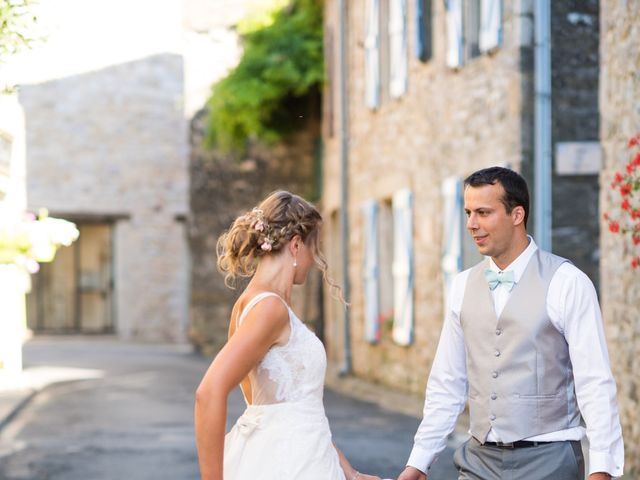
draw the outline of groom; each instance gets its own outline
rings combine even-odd
[[[539,249],[526,230],[529,208],[529,197],[526,181],[510,169],[492,167],[475,172],[465,180],[464,203],[468,229],[480,253],[488,257],[476,266],[461,273],[454,279],[440,341],[427,386],[423,419],[415,436],[415,443],[405,469],[397,480],[426,480],[429,468],[443,449],[468,396],[471,438],[454,452],[460,480],[536,479],[583,480],[585,467],[580,442],[586,431],[589,442],[589,480],[599,480],[622,476],[624,453],[616,397],[616,386],[610,370],[600,309],[594,287],[586,275],[566,260]]]

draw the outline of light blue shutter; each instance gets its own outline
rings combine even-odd
[[[447,52],[446,61],[448,66],[454,68],[458,67],[462,64],[463,56],[463,17],[462,0],[446,0],[446,14],[447,36]]]
[[[407,89],[407,73],[408,63],[406,18],[407,0],[390,0],[389,7],[390,64],[391,68],[390,75],[390,93],[392,97],[397,98],[403,95]]]
[[[378,216],[379,210],[378,202],[374,200],[370,200],[364,204],[363,208],[364,226],[363,231],[365,247],[364,250],[365,254],[363,267],[364,285],[365,319],[365,338],[370,343],[375,343],[379,341],[380,337],[380,323],[379,268]]]
[[[408,190],[402,190],[395,193],[392,200],[393,216],[394,244],[393,270],[394,306],[393,339],[397,344],[405,346],[411,344],[413,340],[413,316],[414,312],[413,297],[413,232],[412,209],[412,192]]]
[[[443,225],[443,235],[442,240],[443,252],[441,262],[441,267],[443,272],[444,286],[444,298],[448,300],[451,283],[455,275],[462,270],[462,213],[463,209],[462,192],[462,183],[459,177],[450,177],[445,179],[442,185],[442,191],[444,208]]]
[[[366,12],[365,16],[366,20],[365,55],[365,71],[366,79],[365,83],[366,97],[366,104],[369,108],[374,109],[378,107],[380,102],[380,75],[379,52],[379,0],[367,0],[366,5]]]
[[[502,37],[502,10],[501,0],[481,0],[481,17],[480,30],[479,47],[481,52],[487,52],[497,48],[501,45]]]

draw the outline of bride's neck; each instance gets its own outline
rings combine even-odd
[[[256,272],[249,283],[249,288],[257,290],[271,291],[278,294],[289,304],[293,285],[293,273],[288,270],[283,262],[268,258],[263,258],[259,263]]]

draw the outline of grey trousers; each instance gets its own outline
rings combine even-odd
[[[513,449],[491,446],[484,446],[472,437],[455,451],[454,462],[459,472],[459,480],[584,480],[584,459],[580,443],[576,441],[554,442],[531,447]]]

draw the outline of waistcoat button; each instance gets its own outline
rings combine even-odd
[[[496,415],[492,414],[490,416],[490,420],[492,421],[496,420]]]
[[[495,378],[497,378],[499,374],[498,373],[497,371],[493,371],[492,373],[492,377]]]
[[[492,393],[491,395],[491,399],[494,400],[498,399],[497,398],[497,394],[496,393]]]
[[[495,333],[497,336],[501,335],[502,331],[503,330],[499,328],[497,329],[496,329]]]
[[[495,356],[498,357],[500,356],[500,352],[499,350],[495,350]]]

